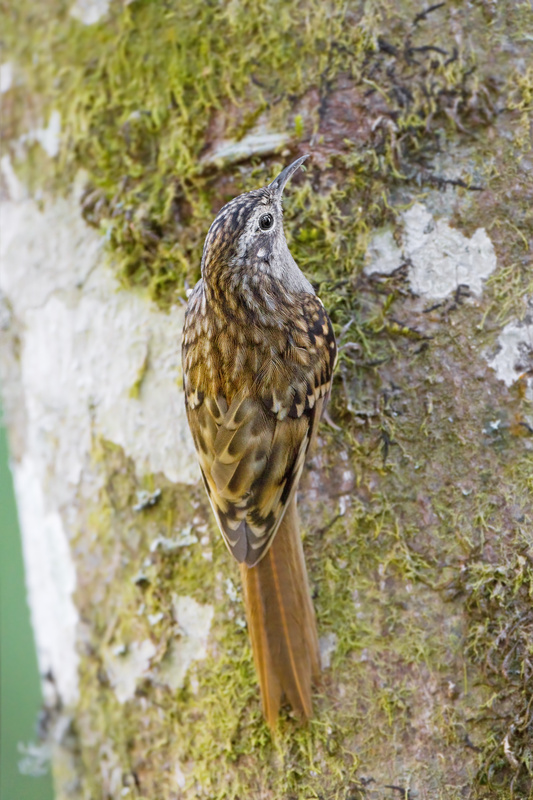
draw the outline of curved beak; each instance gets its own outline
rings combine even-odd
[[[284,169],[271,183],[268,188],[274,191],[280,199],[286,184],[297,170],[309,156],[309,153],[296,160]]]

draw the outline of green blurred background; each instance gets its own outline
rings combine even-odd
[[[35,649],[26,598],[21,545],[11,475],[8,464],[8,452],[5,431],[0,423],[0,727],[0,800],[51,800],[53,793],[49,765],[46,774],[37,777],[19,772],[19,762],[23,762],[21,767],[39,771],[38,759],[29,758],[19,751],[19,745],[37,744],[35,728],[37,716],[41,703],[41,698]]]

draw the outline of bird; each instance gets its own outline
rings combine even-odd
[[[285,168],[270,184],[235,197],[218,212],[206,235],[201,262],[201,278],[188,297],[182,340],[182,362],[186,412],[207,494],[226,546],[240,566],[248,630],[259,683],[263,714],[271,730],[275,730],[282,704],[287,702],[298,719],[305,723],[312,715],[312,689],[320,674],[318,635],[299,529],[296,493],[305,461],[329,397],[337,350],[332,324],[321,300],[294,260],[284,235],[282,201],[285,185],[308,157],[304,155]]]

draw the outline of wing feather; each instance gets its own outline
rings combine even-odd
[[[307,452],[316,432],[323,408],[328,398],[336,351],[331,324],[319,299],[309,294],[302,306],[302,317],[310,322],[305,326],[299,318],[276,348],[271,345],[255,348],[256,361],[260,366],[252,383],[243,381],[244,386],[228,398],[220,391],[210,396],[206,388],[192,385],[192,369],[186,380],[187,412],[209,498],[227,546],[238,561],[253,566],[263,557],[271,544],[299,482]],[[227,366],[230,374],[235,363],[244,363],[247,359],[235,347],[234,360]]]

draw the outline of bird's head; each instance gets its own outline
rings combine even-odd
[[[284,282],[291,276],[295,269],[301,275],[288,249],[283,229],[282,195],[286,184],[308,156],[304,155],[288,166],[267,186],[241,195],[233,199],[221,209],[210,228],[205,241],[202,260],[202,275],[207,282],[213,274],[239,274],[243,270],[267,274]]]

